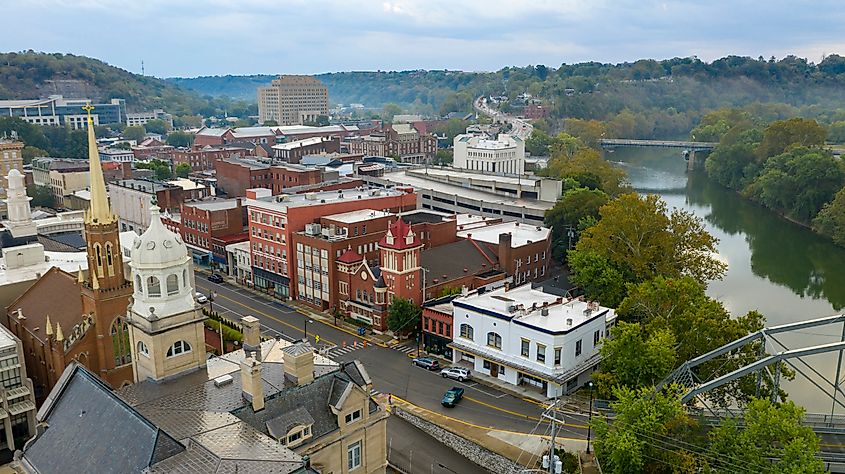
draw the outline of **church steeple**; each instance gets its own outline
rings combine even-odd
[[[86,216],[86,223],[94,223],[105,224],[114,221],[116,217],[112,214],[109,204],[106,192],[105,182],[97,145],[91,111],[95,108],[89,104],[82,108],[88,112],[87,122],[89,165],[91,188],[90,208]]]

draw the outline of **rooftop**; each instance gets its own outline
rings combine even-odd
[[[124,180],[119,180],[109,183],[109,186],[117,186],[136,190],[150,194],[166,189],[171,185],[153,181],[137,179],[126,179]]]
[[[344,201],[355,200],[376,199],[389,196],[400,196],[406,194],[402,191],[390,189],[348,189],[337,191],[326,191],[310,193],[294,194],[286,194],[256,199],[247,199],[245,205],[250,206],[281,211],[285,211],[289,208],[294,207],[309,206]],[[408,197],[408,203],[410,205],[415,198]]]
[[[444,168],[430,168],[426,171],[418,169],[414,170],[410,170],[407,172],[423,177],[428,176],[433,178],[458,180],[462,181],[471,179],[474,182],[481,182],[486,181],[514,185],[520,185],[524,187],[531,187],[538,186],[543,178],[532,176],[506,176],[498,174],[486,174],[478,172]]]
[[[239,199],[223,199],[215,198],[201,201],[189,201],[184,203],[185,206],[208,211],[216,211],[220,210],[233,209],[239,207]]]
[[[4,351],[11,348],[15,348],[17,343],[16,339],[12,333],[4,326],[0,325],[0,351]]]
[[[461,230],[457,232],[458,237],[465,238],[471,237],[474,240],[492,244],[499,244],[499,234],[511,234],[511,247],[520,247],[534,242],[545,241],[549,236],[551,229],[545,227],[522,224],[518,222],[505,222],[507,223],[494,224],[483,227],[479,227]]]
[[[210,128],[202,127],[195,135],[202,136],[210,136],[219,137],[223,135],[231,129],[225,128]]]
[[[466,239],[460,241],[438,246],[421,252],[421,266],[429,271],[426,277],[429,285],[439,284],[469,275],[475,275],[492,269],[498,262],[498,257],[494,252],[476,245]]]
[[[231,157],[220,160],[229,163],[238,165],[249,168],[251,170],[256,170],[269,169],[270,165],[255,160],[240,158]]]
[[[181,187],[183,190],[187,191],[201,189],[205,189],[206,186],[186,178],[178,178],[176,179],[167,181],[168,184],[170,184]]]
[[[574,299],[569,299],[534,289],[529,283],[509,290],[504,287],[480,294],[476,293],[457,298],[452,303],[457,307],[486,310],[518,324],[553,333],[566,333],[602,314],[608,320],[616,316],[613,309],[600,306],[596,303]],[[549,313],[543,316],[543,304]]]
[[[456,215],[458,229],[461,230],[486,226],[494,222],[499,220],[499,218],[491,218],[484,216],[475,215],[466,213]]]
[[[307,146],[315,145],[323,142],[326,138],[319,136],[313,137],[295,141],[278,144],[272,146],[273,149],[282,150],[286,151],[295,149]]]
[[[245,138],[254,137],[271,136],[275,136],[275,132],[274,132],[272,127],[266,126],[258,126],[256,127],[240,127],[233,130],[233,136],[236,138]]]
[[[368,221],[374,219],[393,216],[392,213],[379,210],[367,209],[359,210],[336,214],[323,216],[324,219],[328,219],[339,222],[349,224]]]

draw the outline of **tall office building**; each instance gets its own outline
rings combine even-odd
[[[262,124],[270,120],[276,121],[280,126],[295,125],[302,125],[309,122],[315,122],[319,115],[328,115],[328,92],[326,87],[318,80],[310,76],[286,75],[281,75],[276,79],[272,80],[270,86],[258,87],[258,98],[259,120]]]

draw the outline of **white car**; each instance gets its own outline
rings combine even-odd
[[[197,302],[201,304],[208,302],[208,299],[204,294],[197,292],[195,297]]]
[[[462,382],[471,378],[470,370],[460,367],[452,367],[450,368],[446,368],[440,371],[440,375],[444,378],[450,378],[455,379]]]

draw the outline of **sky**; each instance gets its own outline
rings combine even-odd
[[[792,53],[818,63],[826,53],[845,55],[845,3],[834,1],[739,0],[679,1],[618,0],[130,0],[0,0],[0,8],[6,20],[0,31],[0,50],[58,52],[94,57],[133,72],[140,72],[143,60],[146,74],[160,77],[257,74],[305,74],[357,70],[447,69],[473,71],[494,71],[504,67],[543,64],[553,67],[585,61],[622,62],[646,58],[697,57],[708,61],[728,55],[783,57]]]

